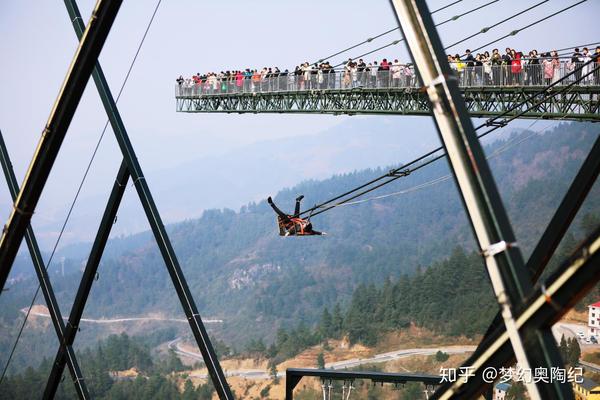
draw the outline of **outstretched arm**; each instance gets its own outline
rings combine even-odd
[[[277,214],[281,217],[286,219],[290,217],[289,216],[281,211],[274,203],[271,197],[269,196],[267,200],[269,204]]]

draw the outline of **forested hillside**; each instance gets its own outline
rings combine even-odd
[[[172,353],[165,362],[153,362],[149,347],[139,344],[140,340],[123,334],[109,336],[106,340],[100,341],[94,350],[88,349],[78,355],[90,394],[94,399],[120,399],[193,400],[211,400],[214,390],[209,383],[195,388],[189,380],[185,382],[184,388],[181,392],[176,382],[164,376],[170,372],[183,370],[183,366],[178,358]],[[38,368],[27,368],[23,373],[6,379],[0,391],[0,400],[41,398],[41,389],[45,386],[52,363],[46,358]],[[77,397],[69,376],[62,381],[56,395],[56,399],[73,399]],[[122,372],[129,370],[129,375]]]
[[[360,284],[354,291],[351,299],[344,308],[338,302],[332,309],[324,308],[318,324],[311,330],[302,322],[292,329],[280,329],[273,344],[268,347],[261,341],[249,342],[248,350],[263,353],[276,364],[292,357],[309,347],[321,343],[326,343],[328,339],[342,339],[347,337],[351,343],[360,343],[370,346],[376,345],[388,333],[407,328],[412,324],[429,329],[435,333],[448,336],[465,336],[471,338],[486,331],[498,309],[487,273],[482,264],[480,255],[475,252],[465,253],[461,247],[456,247],[449,258],[435,263],[424,269],[420,269],[410,276],[404,275],[394,281],[387,279],[380,285]],[[559,266],[559,260],[565,260],[576,245],[576,239],[569,233],[548,268],[549,272]],[[600,224],[600,215],[586,214],[581,223],[582,237],[591,234]],[[589,304],[600,299],[600,287],[596,286],[577,307],[582,310]]]
[[[327,306],[331,311],[338,302],[344,311],[365,292],[409,289],[408,295],[398,294],[394,301],[405,301],[415,306],[425,307],[419,296],[430,296],[427,306],[433,310],[448,297],[441,292],[430,294],[429,285],[441,280],[448,289],[476,286],[476,292],[484,296],[486,282],[480,262],[469,255],[474,248],[474,241],[456,189],[451,178],[415,191],[410,189],[449,174],[446,162],[440,161],[378,191],[376,195],[406,191],[402,194],[353,206],[340,207],[313,218],[314,228],[328,232],[326,237],[281,238],[277,234],[274,214],[265,201],[245,206],[238,212],[227,210],[206,211],[200,219],[186,221],[169,227],[177,254],[203,317],[221,317],[225,322],[215,333],[229,343],[241,347],[251,339],[263,338],[267,342],[272,341],[279,327],[296,327],[300,321],[313,328]],[[561,124],[541,136],[523,132],[485,147],[492,169],[524,255],[528,255],[562,197],[570,181],[600,131],[600,126],[589,124]],[[86,317],[129,316],[160,312],[177,317],[183,316],[178,301],[157,249],[148,233],[110,241],[109,252],[116,256],[103,260],[86,309]],[[291,210],[296,195],[304,193],[306,207],[345,191],[385,172],[387,167],[333,177],[323,181],[309,181],[279,192],[274,199],[281,208]],[[27,306],[36,281],[26,280],[15,284],[2,296],[4,330],[16,325],[19,309]],[[64,311],[69,309],[80,276],[78,272],[52,278]],[[436,313],[422,313],[416,309],[395,322],[399,324],[413,318],[424,325],[438,320]],[[600,191],[597,184],[579,216],[600,211]],[[458,320],[439,322],[445,331],[459,334],[460,325]],[[480,332],[479,322],[465,314],[470,326],[467,333]],[[82,259],[65,260],[68,269],[80,271]],[[455,297],[453,305],[474,302],[480,299]],[[433,263],[444,273],[429,273],[427,267]],[[420,287],[410,280],[415,271],[419,271]],[[459,254],[469,262],[460,270]],[[3,355],[9,339],[1,341]],[[418,320],[423,315],[430,315],[431,320]],[[462,253],[451,253],[463,247]]]

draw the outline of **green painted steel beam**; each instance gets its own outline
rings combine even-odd
[[[431,104],[432,113],[439,135],[447,154],[447,158],[481,253],[503,318],[504,325],[518,363],[523,368],[545,368],[549,370],[552,366],[561,367],[560,353],[549,328],[519,330],[515,317],[522,308],[533,289],[529,272],[526,268],[509,219],[470,117],[469,98],[461,91],[448,63],[442,43],[425,2],[417,0],[390,0],[409,51]],[[530,398],[537,400],[548,399],[557,399],[569,400],[574,398],[571,389],[557,384],[545,384],[525,381]],[[523,96],[519,93],[511,98],[515,103],[505,110],[523,111],[531,106],[537,107],[549,97],[537,100],[537,96]]]
[[[0,291],[2,290],[8,276],[20,245],[23,239],[61,146],[95,64],[118,12],[122,0],[98,0],[83,36],[80,42],[43,131],[37,148],[32,159],[11,213],[0,238]]]
[[[231,93],[188,95],[181,93],[176,96],[176,111],[188,113],[269,113],[355,115],[361,114],[384,115],[405,115],[422,116],[431,115],[429,103],[424,93],[415,89],[357,89],[343,90],[323,90],[247,93]],[[515,115],[529,107],[533,109],[519,117],[551,120],[600,121],[600,86],[575,86],[560,95],[543,100],[538,97],[527,99],[540,91],[542,87],[500,87],[462,88],[461,92],[471,117],[489,118],[502,114],[516,105],[525,102],[506,116]]]
[[[25,235],[25,238],[39,283],[40,288],[44,297],[59,343],[64,343],[65,333],[65,326],[58,302],[57,301],[39,246],[31,225],[28,225]],[[66,362],[69,368],[74,384],[77,395],[79,399],[85,399],[90,398],[89,392],[72,346],[66,345],[64,350]],[[7,183],[12,200],[16,201],[19,191],[19,186],[1,131],[0,133],[0,161]]]

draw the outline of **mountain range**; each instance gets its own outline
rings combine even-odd
[[[202,316],[223,319],[224,323],[212,333],[229,343],[239,346],[252,339],[272,340],[277,328],[295,326],[300,322],[310,325],[317,321],[324,307],[333,307],[336,303],[345,304],[359,284],[381,285],[388,278],[394,280],[450,256],[454,249],[461,247],[468,251],[475,249],[475,242],[455,185],[449,174],[447,162],[442,160],[370,194],[359,204],[337,207],[312,219],[315,229],[327,231],[328,236],[300,238],[278,236],[274,213],[265,201],[251,202],[236,211],[229,209],[205,210],[201,217],[168,226],[169,234]],[[596,124],[562,124],[542,134],[529,131],[516,132],[485,147],[494,176],[524,256],[528,256],[562,198],[570,182],[600,131]],[[93,318],[148,315],[158,313],[172,317],[182,317],[182,311],[155,243],[149,231],[110,240],[83,317]],[[282,209],[291,211],[295,197],[304,193],[306,207],[350,189],[386,172],[391,166],[341,174],[322,180],[308,180],[275,194],[274,200]],[[85,258],[84,245],[72,247],[70,256],[64,258],[64,271],[52,266],[51,273],[58,299],[65,314],[72,303]],[[18,281],[0,298],[2,330],[11,330],[20,316],[18,310],[27,306],[37,282],[29,278]],[[600,214],[600,191],[596,184],[578,216],[590,213]]]

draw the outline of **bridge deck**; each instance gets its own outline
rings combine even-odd
[[[196,84],[177,85],[175,89],[176,107],[178,112],[205,113],[281,113],[364,114],[429,115],[430,111],[427,95],[417,86],[415,76],[401,76],[396,78],[390,73],[374,75],[367,73],[352,75],[341,72],[328,74],[314,74],[303,76],[287,75],[258,80],[244,79],[220,81],[215,78]],[[565,92],[546,100],[540,95],[526,101],[532,95],[542,90],[547,81],[536,70],[513,75],[507,70],[498,69],[489,74],[472,69],[459,75],[459,84],[472,117],[489,117],[498,115],[525,101],[523,105],[513,110],[512,115],[532,107],[522,118],[558,119],[588,121],[600,121],[600,79],[595,76],[569,88]],[[547,93],[558,92],[571,82],[567,81],[562,85],[557,85]]]

